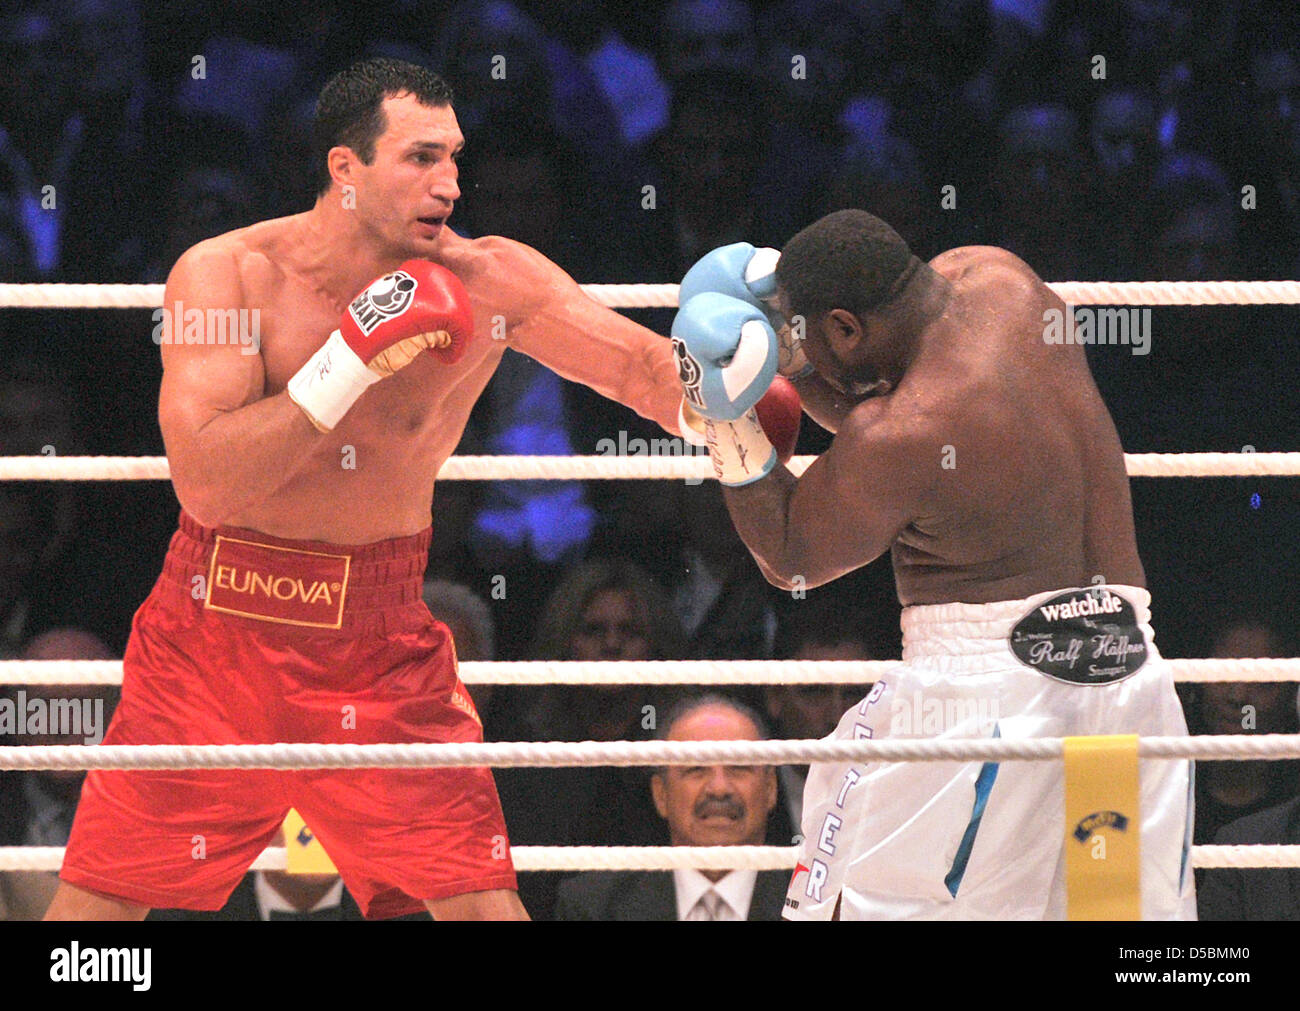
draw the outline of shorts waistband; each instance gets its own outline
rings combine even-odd
[[[1111,594],[1119,596],[1131,606],[1136,623],[1150,642],[1150,593],[1144,588],[1120,584],[1099,584],[1047,591],[1022,599],[977,604],[959,603],[911,606],[902,610],[903,657],[905,661],[927,657],[976,655],[993,652],[1006,653],[1012,630],[1036,608],[1043,606],[1072,607],[1076,610],[1095,608],[1102,614]]]
[[[420,601],[432,532],[432,527],[411,535],[362,544],[344,545],[277,537],[259,531],[231,526],[206,527],[182,510],[165,559],[160,580],[190,594],[195,586],[195,576],[231,587],[231,568],[217,573],[213,557],[216,552],[220,563],[226,555],[234,559],[263,558],[293,566],[282,575],[301,579],[305,586],[297,588],[300,596],[317,596],[317,609],[328,610],[337,593],[342,596],[333,612],[344,618],[366,612],[384,610]],[[241,575],[235,567],[233,583],[238,586]],[[316,587],[317,575],[324,588]],[[303,577],[303,565],[310,571]],[[250,576],[243,575],[247,587]],[[295,588],[288,582],[286,591]]]

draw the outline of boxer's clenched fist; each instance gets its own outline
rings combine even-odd
[[[696,295],[708,291],[724,294],[746,301],[767,312],[775,329],[779,320],[771,319],[775,311],[770,304],[776,293],[775,270],[780,253],[771,247],[757,249],[749,243],[740,242],[717,248],[706,254],[691,267],[681,281],[678,298],[679,305],[683,305]]]
[[[673,349],[686,402],[700,414],[718,420],[733,421],[750,411],[766,391],[777,371],[778,348],[776,335],[762,310],[733,297],[712,292],[705,292],[691,298],[677,313],[672,326]]]
[[[351,302],[337,329],[288,383],[287,393],[319,431],[331,431],[367,387],[408,365],[420,353],[427,350],[444,362],[452,365],[462,357],[473,334],[473,318],[467,293],[457,277],[439,265],[419,259],[406,261],[395,271],[376,280]]]
[[[779,352],[778,373],[795,381],[814,371],[804,354],[801,344],[775,305],[776,290],[775,269],[780,257],[779,251],[770,247],[756,248],[748,243],[740,242],[714,249],[697,261],[682,279],[678,299],[682,306],[701,292],[714,292],[742,300],[763,311],[777,336]]]

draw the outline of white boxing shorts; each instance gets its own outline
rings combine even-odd
[[[805,790],[799,860],[788,891],[783,915],[790,920],[827,920],[839,906],[840,919],[1064,919],[1066,915],[1064,763],[1058,761],[821,763],[812,765]],[[1121,584],[1040,593],[1025,600],[907,607],[902,614],[903,666],[875,684],[870,694],[841,718],[831,740],[1041,738],[1095,735],[1183,736],[1188,732],[1168,665],[1154,649],[1147,590]],[[1191,761],[1144,759],[1140,761],[1141,897],[1143,919],[1196,919],[1189,851],[1192,836]]]

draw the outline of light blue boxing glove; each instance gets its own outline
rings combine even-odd
[[[716,292],[739,299],[763,311],[778,339],[778,371],[782,375],[795,380],[805,377],[813,371],[797,339],[774,304],[776,293],[775,269],[780,257],[779,251],[770,247],[757,248],[748,243],[740,242],[717,248],[706,254],[691,267],[681,281],[678,298],[678,306],[683,306],[697,295],[706,292]]]
[[[705,417],[721,421],[733,421],[742,417],[763,397],[777,372],[778,351],[777,338],[763,311],[749,303],[716,292],[703,292],[688,300],[677,313],[672,326],[672,345],[686,404]]]
[[[709,252],[694,264],[682,279],[679,292],[679,305],[684,305],[697,294],[710,291],[728,295],[743,300],[767,312],[774,329],[783,321],[766,302],[776,295],[775,268],[779,258],[779,251],[769,247],[757,249],[749,243],[741,242],[717,248]]]

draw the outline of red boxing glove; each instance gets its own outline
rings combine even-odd
[[[803,410],[800,397],[793,384],[781,375],[777,375],[768,390],[755,406],[757,416],[764,433],[775,449],[781,464],[787,464],[794,454],[800,429]]]
[[[446,364],[455,364],[462,357],[473,335],[473,318],[468,294],[459,279],[446,268],[425,260],[414,259],[405,262],[395,271],[374,282],[352,301],[338,327],[345,342],[369,368],[383,375],[390,375],[408,363],[422,350],[430,350]]]
[[[455,364],[464,354],[475,330],[468,294],[457,277],[445,268],[424,260],[408,260],[395,271],[375,281],[351,302],[336,330],[289,382],[287,393],[320,431],[331,431],[365,389],[409,364],[421,351],[429,351],[446,364]]]

